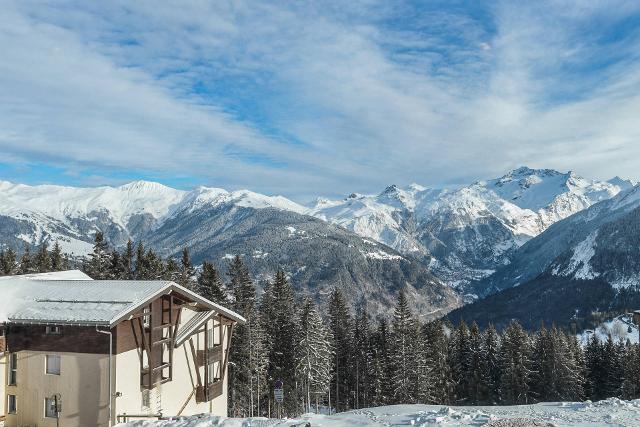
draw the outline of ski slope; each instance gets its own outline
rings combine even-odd
[[[118,425],[122,427],[254,427],[280,426],[285,427],[302,426],[325,427],[390,426],[491,426],[497,427],[558,426],[640,426],[640,400],[626,401],[612,398],[603,401],[595,402],[566,403],[566,402],[516,406],[472,407],[459,407],[420,405],[400,405],[358,410],[331,415],[320,415],[308,414],[296,419],[286,420],[270,420],[263,418],[239,419],[204,415],[188,417],[180,417],[173,420],[155,421],[137,421]]]

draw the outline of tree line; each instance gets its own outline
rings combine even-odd
[[[92,253],[81,264],[82,269],[94,279],[172,280],[216,302],[232,308],[248,320],[234,329],[229,366],[229,413],[233,416],[267,416],[279,413],[292,416],[324,406],[339,411],[384,405],[414,403],[460,405],[507,405],[554,401],[598,400],[609,397],[640,398],[640,347],[627,341],[615,342],[611,335],[603,343],[594,335],[585,346],[580,345],[575,335],[554,326],[528,333],[515,321],[500,332],[491,325],[482,331],[476,324],[468,325],[463,321],[456,325],[441,321],[421,323],[412,312],[405,294],[399,293],[392,317],[372,320],[364,308],[351,306],[341,290],[334,289],[320,307],[311,298],[297,298],[285,272],[280,270],[258,290],[239,255],[228,262],[225,274],[218,272],[213,263],[206,261],[197,269],[191,264],[188,249],[183,250],[180,260],[164,259],[141,243],[130,242],[120,251],[110,248],[99,232]],[[0,251],[0,266],[4,275],[67,269],[71,262],[56,243],[51,250],[42,246],[19,257],[11,250]],[[276,380],[283,381],[285,399],[280,407],[274,400],[273,387]]]

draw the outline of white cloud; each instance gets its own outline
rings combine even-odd
[[[640,110],[638,35],[633,33],[614,44],[621,57],[614,58],[606,48],[583,38],[595,16],[606,26],[632,11],[591,2],[571,8],[554,3],[524,8],[501,2],[489,11],[495,33],[487,32],[480,23],[457,11],[423,11],[423,15],[370,2],[349,2],[349,8],[306,3],[182,2],[173,4],[156,2],[36,4],[19,2],[0,16],[0,44],[4,47],[0,67],[0,149],[13,157],[53,159],[59,164],[98,165],[171,174],[195,174],[211,184],[296,195],[374,191],[392,182],[438,184],[492,176],[519,164],[576,170],[587,175],[604,177],[618,175],[639,178],[633,159],[640,155],[638,114]],[[412,24],[399,28],[384,24],[389,15],[413,16]],[[574,68],[587,67],[601,54],[607,65],[577,73]],[[201,81],[205,94],[193,89]],[[242,102],[232,105],[235,92]],[[259,115],[245,112],[259,107]],[[299,145],[285,141],[292,136]]]

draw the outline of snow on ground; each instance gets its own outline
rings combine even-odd
[[[289,427],[299,426],[328,427],[373,426],[482,426],[494,427],[503,426],[517,427],[540,426],[635,426],[640,425],[640,400],[628,401],[613,398],[596,402],[565,403],[566,402],[516,406],[475,407],[459,407],[420,405],[399,405],[357,410],[331,415],[321,415],[307,414],[295,419],[281,420],[258,418],[235,419],[206,415],[187,417],[179,417],[172,420],[154,421],[136,421],[117,425],[121,427],[264,427],[270,426]]]
[[[633,324],[630,314],[624,314],[610,320],[606,321],[601,324],[594,330],[586,330],[577,335],[579,340],[583,345],[586,345],[593,335],[594,333],[602,343],[607,340],[610,334],[615,342],[621,341],[626,342],[627,338],[632,344],[637,344],[639,341],[639,332],[637,326]]]

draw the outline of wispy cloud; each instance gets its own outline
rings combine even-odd
[[[303,2],[56,2],[14,2],[0,17],[0,148],[11,162],[45,162],[60,168],[84,168],[94,184],[110,168],[119,176],[189,177],[187,181],[235,188],[244,187],[301,198],[308,195],[374,191],[388,184],[416,181],[432,186],[494,175],[519,164],[572,169],[589,176],[639,176],[633,159],[640,155],[638,114],[640,110],[640,32],[640,12],[634,4],[586,2],[568,6],[553,1],[528,5],[436,2],[429,6],[410,3],[365,1],[331,3]]]

